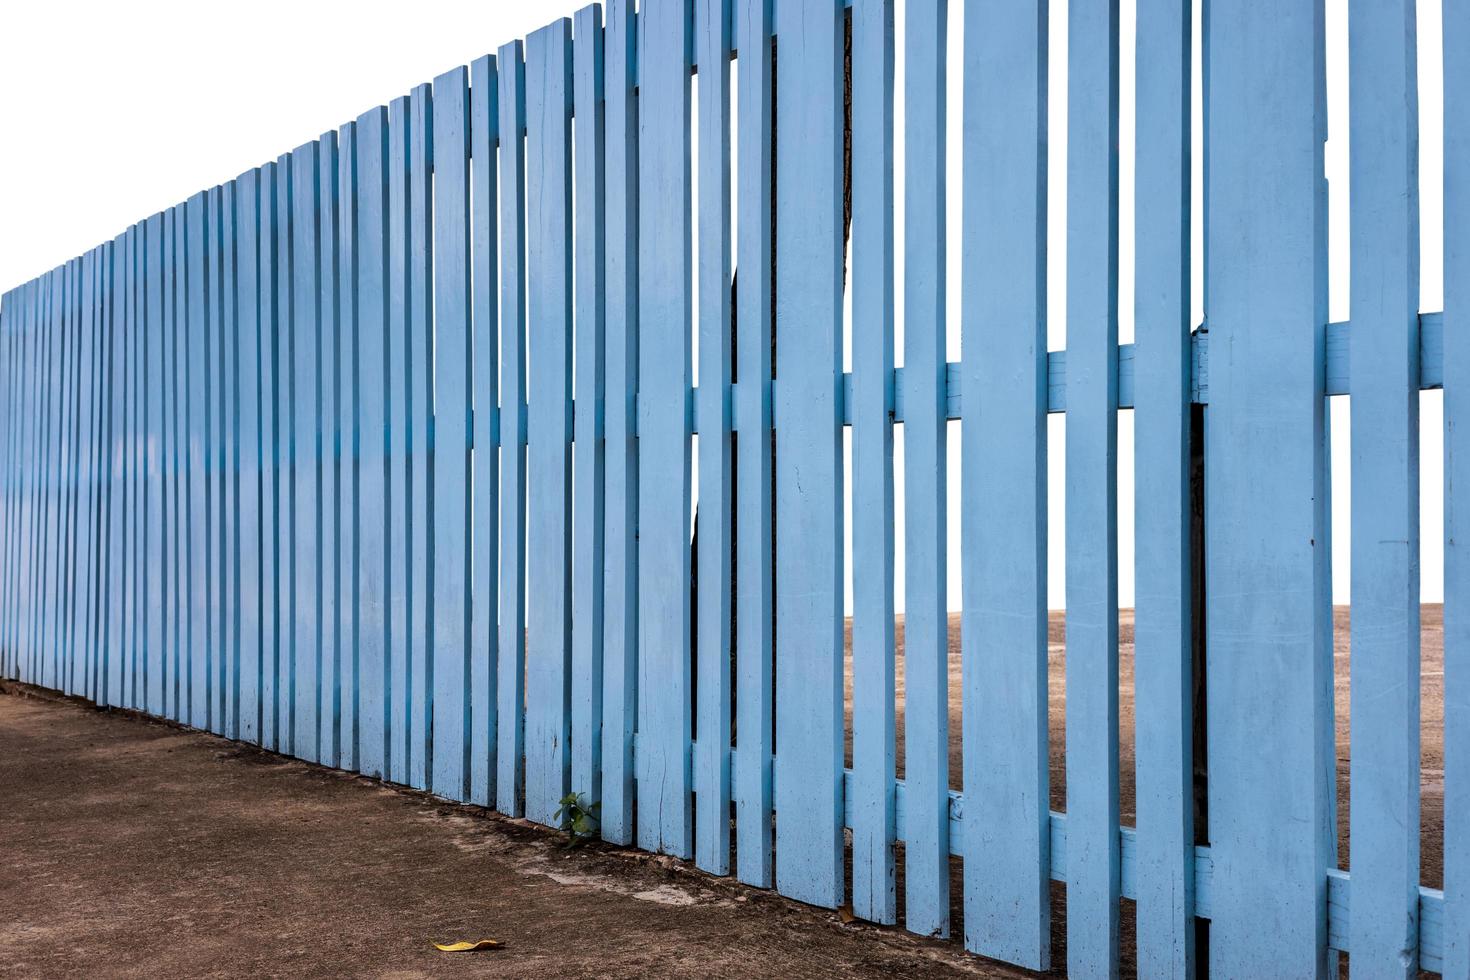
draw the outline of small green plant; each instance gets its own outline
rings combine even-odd
[[[560,826],[568,835],[566,846],[569,850],[578,847],[595,837],[598,831],[600,803],[588,804],[582,794],[571,792],[562,797],[554,818],[560,821]]]

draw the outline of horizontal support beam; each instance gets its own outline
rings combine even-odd
[[[1444,896],[1442,891],[1421,886],[1419,890],[1419,961],[1422,970],[1436,972],[1441,969],[1444,943],[1443,926]],[[1332,949],[1349,952],[1350,872],[1332,868],[1327,872],[1328,912],[1328,944]],[[1195,851],[1195,916],[1206,919],[1211,918],[1214,865],[1209,846],[1196,846]],[[1049,816],[1051,880],[1065,882],[1067,862],[1067,814],[1053,811]],[[1135,876],[1137,833],[1135,827],[1120,827],[1121,873],[1121,896],[1136,901],[1137,891]],[[950,790],[948,794],[950,854],[963,857],[964,827],[964,798],[961,792]],[[906,840],[906,788],[904,779],[895,779],[895,840]],[[851,792],[852,770],[846,769],[843,776],[844,827],[851,829],[852,817],[846,806],[853,797]],[[697,742],[690,742],[691,757],[697,754]],[[736,748],[730,748],[731,766],[735,764]],[[635,733],[633,750],[636,758],[638,737]]]

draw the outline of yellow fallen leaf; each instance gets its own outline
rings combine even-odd
[[[494,939],[482,939],[474,941],[458,941],[445,944],[433,943],[438,950],[446,952],[468,952],[489,949],[501,948],[503,945],[501,941]]]

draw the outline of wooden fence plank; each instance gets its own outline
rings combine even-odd
[[[527,818],[554,827],[560,799],[570,790],[571,570],[571,407],[572,339],[571,157],[572,61],[570,20],[562,18],[527,38],[526,68],[527,228],[529,321],[528,444],[526,722],[525,800]]]
[[[162,240],[162,379],[159,390],[163,411],[160,439],[163,459],[162,470],[163,555],[159,570],[163,580],[163,665],[165,713],[176,720],[180,717],[180,594],[182,581],[178,561],[178,541],[183,530],[179,494],[179,422],[181,417],[177,379],[179,325],[182,315],[181,297],[184,282],[183,265],[182,207],[176,206],[165,211]]]
[[[237,375],[235,342],[239,332],[237,280],[238,272],[236,199],[238,188],[233,180],[220,188],[220,327],[217,333],[219,396],[219,446],[217,452],[220,492],[220,629],[220,687],[216,730],[230,739],[239,738],[239,542],[238,537],[239,487]]]
[[[409,472],[407,501],[409,534],[408,591],[409,684],[408,731],[409,744],[408,783],[417,789],[428,789],[431,769],[433,682],[432,620],[434,575],[431,515],[433,507],[431,412],[432,408],[432,241],[432,96],[429,84],[420,84],[410,93],[408,120],[408,317],[406,413]]]
[[[1443,9],[1444,184],[1443,189],[1444,375],[1444,706],[1444,935],[1443,976],[1470,977],[1470,522],[1470,498],[1463,490],[1470,478],[1470,450],[1465,423],[1470,416],[1470,238],[1470,60],[1465,54],[1470,37],[1470,10],[1461,4],[1446,4]]]
[[[273,353],[273,371],[276,395],[274,416],[276,537],[275,573],[276,595],[274,624],[279,654],[277,702],[278,728],[277,751],[294,755],[298,677],[295,618],[297,530],[294,447],[296,384],[293,347],[296,331],[294,235],[296,187],[292,154],[278,156],[275,169],[275,308],[276,338]]]
[[[280,542],[284,516],[280,494],[281,450],[280,433],[278,349],[280,345],[279,235],[280,211],[277,164],[271,160],[260,168],[258,250],[260,418],[261,606],[262,677],[261,688],[261,744],[270,750],[280,747],[285,685],[281,676],[282,662],[280,594],[282,575]]]
[[[472,424],[471,497],[470,639],[469,802],[489,807],[496,799],[498,712],[498,595],[500,430],[497,276],[497,160],[499,111],[497,59],[488,55],[476,60],[470,67],[470,157],[472,314],[470,403]]]
[[[1190,453],[1192,351],[1190,334],[1191,184],[1191,5],[1174,0],[1147,0],[1139,9],[1136,55],[1135,285],[1136,372],[1135,439],[1135,589],[1135,725],[1138,845],[1135,872],[1137,883],[1137,945],[1140,975],[1191,977],[1195,969],[1195,861],[1193,720]]]
[[[224,321],[223,238],[223,189],[217,185],[206,192],[206,310],[204,351],[205,491],[206,621],[207,676],[206,725],[210,731],[221,733],[223,729],[223,699],[226,689],[227,642],[224,632],[224,591],[227,585],[223,564],[224,495],[221,450],[223,441],[220,368],[222,355]]]
[[[829,1],[779,7],[777,26],[786,47],[802,55],[783,61],[777,108],[784,130],[803,137],[778,141],[776,208],[788,217],[777,226],[777,288],[776,485],[777,561],[775,806],[777,815],[776,880],[781,894],[832,908],[843,901],[843,462],[841,432],[842,360],[842,105],[843,19],[841,3]],[[910,754],[911,778],[922,765]],[[909,852],[925,847],[922,836]]]
[[[146,710],[156,715],[165,711],[166,581],[162,573],[164,567],[164,402],[162,397],[164,369],[163,238],[164,214],[155,214],[147,220],[145,227],[145,283],[146,315],[142,348],[144,385],[142,392],[145,433],[144,458],[144,573],[145,604],[143,610],[145,649],[148,676]]]
[[[20,416],[20,401],[17,397],[19,374],[16,368],[17,322],[22,286],[6,291],[0,302],[0,344],[3,350],[5,416],[3,421],[5,469],[4,473],[3,530],[0,540],[0,561],[4,562],[0,574],[0,625],[0,677],[15,679],[14,649],[9,639],[8,629],[14,614],[9,603],[10,586],[14,578],[12,559],[13,544],[17,536],[13,519],[16,496],[16,480],[19,470],[16,460],[17,435]]]
[[[853,795],[849,802],[853,833],[852,911],[861,918],[885,924],[896,923],[895,692],[894,470],[892,410],[895,291],[894,267],[893,116],[895,15],[892,0],[863,0],[852,8],[852,212],[852,509],[853,573],[852,660]]]
[[[636,37],[633,0],[609,0],[604,40],[605,184],[605,390],[610,393],[605,407],[605,453],[603,647],[601,834],[612,843],[627,844],[633,840],[634,769],[633,744],[637,702],[638,594],[637,549],[638,475],[635,396],[638,374],[638,115],[636,107]]]
[[[985,829],[964,839],[965,946],[972,951],[1042,971],[1050,968],[1050,884],[1047,701],[1047,322],[1046,318],[1047,6],[1029,2],[973,10],[965,21],[962,276],[962,386],[968,412],[962,426],[962,515],[964,787],[967,825]]]
[[[699,539],[696,574],[698,605],[695,610],[697,673],[697,739],[700,754],[694,759],[693,786],[698,807],[695,818],[695,861],[702,870],[724,875],[729,871],[730,829],[731,625],[732,589],[731,573],[733,488],[730,384],[732,380],[732,331],[730,209],[730,72],[732,12],[730,0],[698,0],[695,15],[696,57],[704,67],[698,73],[699,126],[698,131],[698,329],[699,370],[698,409],[702,422],[698,451],[699,517],[695,526]]]
[[[1118,5],[1116,0],[1080,0],[1069,5],[1068,49],[1067,274],[1068,349],[1066,467],[1066,677],[1068,857],[1067,876],[1067,954],[1069,971],[1090,975],[1117,975],[1120,882],[1118,720],[1117,501],[1116,478],[1117,408],[1117,259]]]
[[[689,743],[691,734],[689,553],[691,485],[690,408],[691,353],[691,191],[690,154],[692,22],[690,6],[685,0],[649,0],[641,12],[638,60],[640,137],[639,156],[639,376],[637,405],[639,442],[638,708],[637,791],[639,797],[637,840],[640,848],[689,858],[692,844]]]
[[[1322,326],[1326,318],[1323,50],[1323,17],[1313,6],[1256,5],[1206,11],[1207,145],[1206,311],[1212,345],[1231,354],[1211,359],[1205,493],[1210,509],[1206,533],[1209,789],[1209,830],[1214,870],[1209,972],[1213,975],[1322,975],[1327,969],[1324,871],[1332,866],[1331,739],[1331,638],[1323,611],[1329,599]]]
[[[237,331],[235,338],[238,400],[237,460],[239,561],[238,566],[239,655],[237,737],[256,744],[261,740],[263,647],[262,573],[264,569],[262,531],[262,400],[260,387],[262,324],[260,294],[260,170],[254,167],[236,179]]]
[[[329,130],[318,139],[317,181],[319,198],[316,213],[319,245],[317,291],[318,308],[316,438],[318,558],[318,610],[316,627],[320,666],[317,702],[317,731],[318,759],[325,765],[339,766],[339,722],[341,714],[341,641],[338,583],[339,544],[344,505],[340,494],[339,353],[339,288],[338,202],[340,157],[337,133]]]
[[[381,105],[357,117],[357,263],[356,282],[358,391],[367,395],[358,400],[359,455],[358,460],[360,535],[355,570],[358,599],[358,770],[365,775],[390,779],[393,737],[395,675],[389,634],[390,612],[389,586],[393,579],[390,545],[389,429],[394,392],[389,365],[389,286],[388,115]]]
[[[320,239],[318,217],[320,202],[319,143],[315,141],[299,146],[290,156],[292,191],[291,218],[292,225],[290,274],[292,278],[290,357],[291,412],[290,417],[292,504],[292,585],[287,622],[291,624],[293,701],[291,754],[309,761],[319,761],[318,724],[319,698],[323,677],[320,589],[320,420],[319,357],[322,325],[319,292]]]
[[[496,810],[511,817],[523,814],[523,761],[524,741],[526,452],[525,448],[526,336],[525,257],[525,73],[523,45],[517,40],[498,49],[500,160],[499,183],[501,275],[500,280],[501,312],[501,442],[499,611]]]
[[[56,572],[52,610],[52,643],[54,670],[52,686],[64,693],[71,693],[72,650],[70,642],[69,615],[74,564],[73,511],[74,468],[75,460],[74,434],[77,355],[75,311],[76,275],[76,260],[70,260],[60,267],[60,304],[53,328],[59,332],[62,358],[57,391],[57,468],[55,474],[55,495],[57,514]]]
[[[188,484],[185,517],[188,534],[185,579],[189,599],[186,661],[189,665],[187,723],[202,729],[208,725],[208,694],[211,653],[208,646],[208,544],[206,528],[206,474],[207,444],[205,379],[208,320],[208,304],[206,194],[200,191],[188,200],[185,210],[187,287],[187,316],[183,365],[187,402],[185,407]]]
[[[388,756],[390,780],[400,783],[409,783],[410,739],[410,639],[408,575],[410,566],[409,489],[408,351],[409,329],[409,208],[408,185],[409,98],[405,95],[393,100],[389,108],[388,185],[388,255],[389,289],[387,377],[384,389],[388,423],[390,482],[388,493],[389,569],[386,584],[389,638],[391,715],[388,726],[391,740]]]
[[[336,557],[335,581],[337,686],[335,695],[336,765],[350,771],[359,771],[360,635],[360,600],[357,586],[359,562],[361,437],[358,428],[360,398],[358,386],[357,251],[358,246],[357,181],[358,155],[356,122],[348,122],[341,127],[334,207],[336,222],[336,316],[335,401],[332,414],[334,436],[330,455],[337,465]]]
[[[104,690],[103,704],[120,707],[124,702],[125,679],[123,633],[123,605],[124,479],[125,387],[122,372],[124,350],[123,283],[123,261],[126,244],[125,233],[112,240],[108,265],[108,373],[109,431],[108,448],[109,462],[108,523],[108,579],[104,594],[107,628],[103,658]],[[29,567],[23,555],[20,567],[21,573],[28,573]]]
[[[575,308],[574,488],[571,711],[571,790],[583,794],[589,805],[600,805],[602,740],[604,451],[601,430],[604,395],[604,267],[603,81],[604,38],[600,7],[594,4],[578,10],[574,22],[574,98]]]
[[[433,83],[434,238],[433,287],[435,322],[433,364],[434,375],[433,532],[434,585],[432,615],[433,657],[433,769],[430,782],[435,794],[458,800],[469,800],[470,638],[470,482],[471,286],[470,273],[469,98],[467,69],[458,68],[437,77]]]
[[[948,694],[946,462],[946,208],[947,0],[916,0],[906,10],[905,149],[906,260],[904,290],[905,429],[904,434],[905,504],[905,763],[908,809],[906,856],[906,927],[924,935],[949,935],[948,749]]]
[[[1418,329],[1419,265],[1417,89],[1414,4],[1408,1],[1367,3],[1358,0],[1350,5],[1351,299],[1352,526],[1351,711],[1352,968],[1376,976],[1417,974],[1420,822],[1419,339]]]

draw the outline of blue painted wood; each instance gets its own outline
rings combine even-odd
[[[638,59],[639,101],[639,371],[637,408],[639,441],[638,586],[638,686],[637,843],[643,849],[689,858],[693,844],[689,746],[691,733],[690,602],[690,555],[691,451],[689,426],[691,367],[691,185],[690,156],[692,21],[690,5],[682,0],[648,0],[641,13]]]
[[[204,523],[206,566],[206,637],[207,665],[206,724],[209,730],[218,733],[223,731],[223,697],[226,692],[226,664],[229,658],[228,643],[224,631],[224,592],[227,586],[223,542],[224,512],[223,469],[221,455],[223,443],[221,371],[224,323],[224,283],[223,188],[217,186],[206,191],[206,297],[204,385],[205,399],[205,484],[206,518]]]
[[[163,380],[163,227],[166,216],[160,213],[148,218],[145,227],[145,293],[146,313],[142,351],[144,363],[142,392],[145,430],[144,511],[144,579],[145,601],[143,612],[147,682],[146,708],[150,713],[161,714],[165,708],[165,581],[162,575],[164,540],[163,445],[162,438],[164,425]]]
[[[358,425],[360,395],[358,386],[357,251],[358,245],[357,184],[357,123],[348,121],[341,128],[334,207],[336,216],[336,334],[334,433],[331,456],[337,463],[337,508],[334,525],[337,544],[335,577],[337,685],[335,695],[336,753],[338,767],[360,772],[358,708],[361,688],[359,644],[360,598],[358,593],[361,441]]]
[[[139,285],[138,260],[141,226],[135,225],[129,229],[125,259],[125,315],[123,349],[124,360],[126,417],[124,454],[126,491],[124,505],[126,517],[124,545],[124,613],[123,640],[126,660],[125,695],[124,706],[135,709],[143,707],[140,692],[143,677],[139,654],[139,536],[141,528],[139,494],[139,391],[138,360],[141,349],[139,325],[138,289]],[[46,526],[43,512],[40,543],[44,547]],[[43,558],[37,563],[44,577],[46,565]],[[44,607],[37,612],[44,620]]]
[[[489,807],[496,799],[496,755],[498,728],[497,675],[498,658],[499,452],[500,423],[497,276],[497,154],[499,130],[499,77],[495,57],[486,55],[470,65],[470,164],[472,301],[470,406],[471,415],[470,588],[469,747],[469,802]]]
[[[42,312],[46,279],[44,275],[30,282],[29,311],[29,349],[27,354],[28,400],[33,407],[28,428],[27,453],[30,475],[27,492],[26,535],[22,568],[22,606],[24,613],[19,626],[18,644],[21,649],[22,665],[21,678],[29,683],[35,683],[38,678],[35,639],[37,624],[39,557],[36,543],[40,534],[41,500],[40,492],[42,435],[45,417],[41,395],[45,344],[48,338],[42,328]],[[128,240],[125,236],[122,243],[125,249]]]
[[[316,626],[320,668],[317,701],[317,729],[318,759],[325,765],[341,766],[339,737],[341,713],[342,679],[339,564],[341,532],[345,506],[341,493],[339,400],[340,260],[338,229],[340,155],[337,132],[331,130],[318,138],[318,255],[317,428],[316,459],[318,485],[316,509],[319,547],[317,584],[319,607]]]
[[[62,593],[61,568],[64,551],[61,543],[63,518],[61,496],[63,404],[62,397],[66,365],[66,338],[62,322],[64,310],[65,266],[54,269],[48,278],[45,328],[48,338],[48,360],[45,377],[46,415],[44,491],[45,507],[43,538],[41,627],[37,647],[41,668],[37,676],[46,687],[59,688],[61,684],[60,656],[58,643],[59,603]],[[141,709],[145,703],[147,673],[144,664],[134,702]],[[140,227],[137,250],[139,268],[134,285],[141,291],[142,231]],[[135,444],[137,455],[141,458],[141,436]],[[141,342],[141,325],[139,321],[139,338]]]
[[[730,210],[730,70],[732,13],[730,0],[698,0],[695,12],[696,57],[705,67],[698,74],[699,129],[698,134],[698,307],[697,322],[700,385],[696,398],[703,424],[698,450],[699,520],[697,638],[697,735],[700,751],[694,760],[693,786],[698,806],[695,818],[695,861],[702,870],[727,875],[730,849],[731,631],[733,525],[732,449],[730,387],[732,379],[732,332]]]
[[[842,768],[843,756],[843,465],[841,441],[842,247],[842,102],[843,28],[840,2],[780,6],[776,21],[787,51],[798,50],[802,57],[783,60],[776,107],[785,131],[803,136],[778,142],[776,211],[791,218],[778,221],[776,307],[778,382],[774,398],[781,423],[776,430],[776,522],[780,529],[777,548],[776,646],[786,654],[776,657],[776,749],[774,799],[777,816],[776,882],[781,894],[831,908],[843,902]],[[909,755],[911,776],[920,765]],[[920,836],[909,855],[925,846]]]
[[[277,165],[272,160],[260,168],[258,245],[260,446],[261,486],[261,648],[262,666],[261,697],[261,745],[274,749],[280,745],[283,688],[280,634],[280,531],[282,523],[279,474],[281,462],[278,402],[279,396],[277,357],[280,343],[278,283],[279,212]]]
[[[636,37],[633,0],[608,0],[604,41],[605,278],[604,282],[605,414],[603,651],[601,833],[609,841],[626,845],[633,840],[634,771],[633,744],[637,702],[638,594],[637,534],[638,478],[635,395],[638,375],[638,115],[636,105]]]
[[[948,693],[946,463],[946,208],[947,0],[920,0],[907,7],[905,50],[905,270],[904,289],[905,435],[905,766],[909,797],[909,828],[906,849],[906,925],[913,932],[947,937],[949,928],[948,755]],[[787,424],[783,414],[778,425],[778,466],[781,428]]]
[[[206,236],[206,195],[202,191],[189,198],[185,208],[187,299],[183,365],[184,381],[188,485],[185,512],[188,535],[183,573],[189,598],[185,654],[187,669],[187,723],[202,729],[208,725],[208,696],[210,653],[208,646],[208,579],[206,522],[206,461],[207,445],[205,380],[209,297],[207,286]]]
[[[1323,873],[1333,862],[1331,800],[1323,749],[1331,733],[1331,640],[1322,612],[1329,599],[1323,381],[1323,325],[1326,311],[1322,18],[1311,6],[1251,5],[1207,10],[1206,207],[1206,313],[1212,345],[1231,354],[1211,359],[1206,445],[1206,546],[1208,684],[1209,830],[1214,868],[1209,968],[1211,975],[1321,975],[1327,971]]]
[[[527,257],[529,307],[527,457],[527,609],[525,771],[526,818],[555,827],[560,798],[570,791],[571,577],[572,293],[571,160],[572,60],[570,19],[561,19],[529,36],[526,49]]]
[[[435,794],[458,800],[469,800],[470,640],[470,463],[471,319],[469,141],[470,133],[468,71],[462,67],[438,76],[433,83],[434,236],[433,289],[435,320],[433,362],[433,413],[434,427],[432,532],[434,549],[433,638],[433,767],[431,785]]]
[[[3,576],[0,580],[0,605],[4,618],[0,625],[0,676],[13,680],[18,678],[15,648],[10,635],[10,624],[14,622],[14,607],[11,601],[12,587],[16,577],[14,558],[15,543],[19,537],[16,517],[19,494],[19,477],[23,471],[19,461],[18,448],[22,414],[19,394],[21,375],[19,365],[20,320],[24,287],[20,286],[6,292],[0,304],[0,330],[3,334],[6,415],[4,420],[5,450],[3,540],[0,540],[0,552],[3,556]]]
[[[885,924],[896,923],[895,668],[894,496],[892,401],[895,294],[894,255],[894,4],[889,0],[861,0],[852,11],[852,140],[853,144],[852,335],[852,518],[853,566],[852,667],[853,791],[847,805],[852,814],[853,910],[858,917]]]
[[[1047,5],[1029,2],[973,10],[964,23],[963,182],[961,386],[970,411],[962,426],[961,463],[964,500],[961,534],[964,783],[968,818],[984,831],[967,833],[963,842],[966,949],[1042,972],[1050,968],[1050,924],[1047,687],[1047,374],[1046,343]]]
[[[575,336],[574,463],[571,711],[571,788],[600,807],[602,775],[603,613],[604,455],[601,428],[604,399],[604,333],[605,275],[603,87],[604,41],[601,8],[593,4],[578,10],[574,22],[574,132],[575,228]]]
[[[387,421],[390,484],[388,490],[388,572],[386,580],[388,639],[388,654],[391,659],[388,689],[392,711],[387,723],[391,742],[388,753],[389,778],[396,783],[409,783],[409,757],[410,641],[408,572],[410,563],[408,416],[409,264],[409,211],[408,180],[409,98],[404,95],[390,102],[388,126],[388,307],[385,406]]]
[[[1076,975],[1116,975],[1118,971],[1120,862],[1119,843],[1117,523],[1116,454],[1117,430],[1117,259],[1118,5],[1116,0],[1073,0],[1068,9],[1067,292],[1068,348],[1066,467],[1066,772],[1068,825],[1067,968]]]
[[[180,707],[179,600],[181,580],[178,565],[178,540],[182,526],[178,480],[178,423],[180,415],[176,368],[178,361],[178,326],[181,315],[180,298],[184,281],[182,259],[182,208],[176,206],[164,212],[162,241],[162,282],[161,383],[157,391],[162,403],[162,430],[159,434],[162,457],[162,557],[158,569],[163,585],[162,627],[163,635],[162,657],[165,712],[168,717],[178,719]]]
[[[233,739],[239,738],[239,682],[240,660],[239,637],[239,550],[238,529],[239,495],[238,422],[236,340],[239,334],[237,279],[238,262],[236,218],[237,184],[232,181],[220,187],[220,328],[218,332],[219,424],[218,464],[220,473],[221,624],[221,688],[217,723],[221,734]]]
[[[289,372],[291,394],[288,430],[292,497],[292,585],[286,622],[290,625],[292,696],[291,754],[309,761],[319,761],[318,722],[323,671],[320,559],[322,543],[320,533],[320,345],[321,341],[319,208],[320,204],[319,144],[313,140],[290,153],[291,207],[291,314]]]
[[[72,498],[75,456],[74,445],[74,397],[77,359],[74,309],[75,289],[75,261],[71,260],[59,268],[60,301],[52,329],[58,333],[61,350],[61,362],[56,390],[57,444],[54,489],[57,520],[56,529],[54,592],[51,615],[53,675],[52,686],[65,693],[71,694],[71,653],[69,620],[74,552]]]
[[[238,415],[236,475],[238,490],[237,532],[239,549],[237,606],[239,619],[237,739],[258,743],[261,736],[261,703],[263,659],[262,572],[263,568],[261,458],[262,448],[260,371],[261,367],[260,238],[260,169],[254,168],[236,178],[236,320],[235,353]]]
[[[1193,740],[1192,612],[1189,478],[1192,351],[1190,337],[1191,5],[1177,0],[1150,0],[1139,9],[1136,57],[1135,281],[1136,380],[1134,492],[1138,520],[1135,530],[1135,718],[1137,854],[1137,945],[1140,975],[1188,977],[1195,971],[1195,852]]]
[[[500,157],[499,161],[501,354],[501,478],[500,491],[499,624],[497,700],[496,810],[511,816],[522,816],[524,775],[525,565],[526,476],[525,425],[526,368],[525,223],[525,69],[522,43],[516,41],[501,47],[498,52]]]
[[[297,534],[294,480],[295,406],[296,373],[294,363],[295,321],[294,205],[295,177],[291,153],[278,156],[275,174],[275,311],[276,337],[273,354],[273,368],[276,397],[274,422],[276,537],[275,570],[276,593],[274,627],[278,652],[277,725],[277,751],[294,755],[298,679],[295,607]]]
[[[432,767],[433,653],[432,617],[434,577],[434,556],[432,540],[433,484],[431,474],[433,445],[432,424],[432,252],[432,96],[429,84],[420,84],[410,93],[408,120],[407,360],[406,407],[408,467],[407,503],[409,536],[407,577],[408,597],[407,629],[409,642],[408,783],[415,788],[428,789]]]
[[[379,778],[390,778],[394,677],[389,633],[390,611],[389,586],[393,578],[390,560],[390,481],[389,428],[393,389],[389,361],[389,286],[388,113],[381,105],[357,117],[356,274],[358,417],[358,506],[360,518],[357,559],[350,566],[356,570],[358,670],[358,772]]]
[[[1443,8],[1444,134],[1443,242],[1444,254],[1444,545],[1444,771],[1444,952],[1442,973],[1451,977],[1470,976],[1470,525],[1470,497],[1455,490],[1470,481],[1470,451],[1464,419],[1470,418],[1470,302],[1470,166],[1470,60],[1462,55],[1470,38],[1470,9],[1451,3]]]
[[[1351,297],[1352,311],[1351,383],[1352,517],[1351,720],[1352,968],[1376,976],[1417,974],[1420,843],[1419,321],[1418,120],[1414,4],[1405,1],[1369,4],[1358,1],[1350,6]]]
[[[123,703],[124,677],[122,592],[123,588],[124,469],[123,440],[125,416],[123,365],[122,267],[126,235],[118,235],[111,244],[107,266],[108,324],[108,463],[109,467],[107,579],[103,596],[107,624],[102,655],[104,680],[101,703],[115,707]],[[22,575],[29,572],[28,553],[22,552],[18,567]],[[35,339],[31,335],[25,355],[28,370]],[[28,432],[26,447],[29,456],[30,437]],[[28,538],[30,528],[22,527]]]

